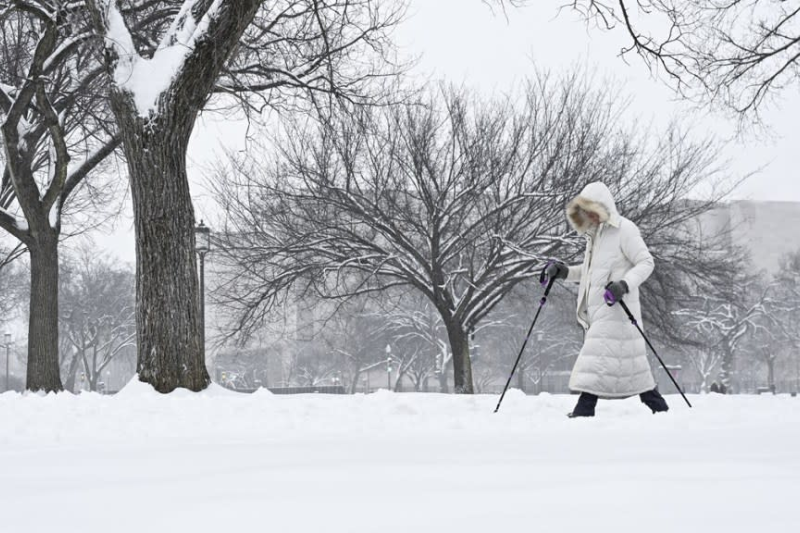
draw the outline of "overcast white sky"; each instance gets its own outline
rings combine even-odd
[[[566,10],[557,18],[557,10],[563,0],[540,0],[525,8],[509,10],[507,19],[499,12],[495,14],[479,0],[411,0],[409,17],[395,34],[405,53],[421,57],[414,74],[453,81],[475,87],[488,94],[506,92],[518,81],[532,74],[534,66],[559,72],[577,65],[594,69],[600,77],[610,76],[617,80],[622,90],[632,97],[631,114],[656,124],[665,124],[673,117],[696,123],[699,132],[712,131],[721,136],[732,136],[735,130],[733,123],[720,116],[701,117],[696,111],[686,112],[687,105],[675,101],[672,93],[664,84],[653,78],[642,63],[632,55],[627,63],[617,56],[626,41],[624,32],[604,32],[587,26],[573,13]],[[739,190],[736,197],[758,200],[800,201],[800,184],[796,152],[800,146],[800,95],[795,86],[794,91],[787,91],[778,107],[764,114],[771,128],[770,138],[752,135],[737,142],[727,153],[732,173],[741,174],[763,167],[762,173]],[[215,121],[207,116],[199,121],[190,148],[190,173],[193,177],[198,219],[209,218],[200,183],[206,167],[226,147],[242,147],[244,130],[241,124]],[[113,235],[97,235],[97,244],[125,261],[134,261],[134,244],[130,221],[121,221]]]

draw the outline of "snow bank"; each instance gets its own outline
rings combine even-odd
[[[600,402],[596,419],[570,420],[565,417],[576,398],[556,395],[526,396],[512,389],[498,414],[492,413],[499,397],[385,393],[355,396],[240,394],[215,387],[198,395],[184,391],[162,396],[135,379],[118,396],[0,394],[0,531],[210,532],[272,529],[291,532],[459,531],[632,532],[796,532],[800,519],[794,502],[800,483],[800,399],[783,396],[733,397],[711,396],[691,397],[695,409],[690,410],[675,396],[669,397],[671,412],[654,416],[636,399]]]
[[[114,397],[116,400],[162,400],[169,401],[178,398],[206,398],[229,397],[240,397],[245,395],[226,388],[214,383],[204,390],[198,393],[193,392],[186,389],[178,389],[167,395],[160,393],[153,388],[150,384],[141,382],[137,373],[131,379]]]

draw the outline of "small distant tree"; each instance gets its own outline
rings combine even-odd
[[[772,301],[771,286],[762,282],[764,275],[755,276],[743,268],[721,285],[705,285],[686,301],[688,305],[674,312],[682,321],[687,333],[700,341],[705,350],[712,350],[715,355],[706,355],[699,351],[701,357],[707,357],[705,362],[698,361],[694,363],[709,371],[709,367],[718,363],[720,385],[728,392],[732,392],[736,357],[742,347],[763,325]]]
[[[16,313],[24,300],[23,293],[27,286],[24,280],[24,274],[20,264],[15,262],[24,252],[24,246],[18,245],[10,249],[0,246],[0,323],[7,321]]]
[[[62,263],[61,304],[61,326],[67,350],[62,359],[65,372],[67,390],[73,390],[77,371],[81,370],[91,391],[97,391],[104,371],[113,361],[127,350],[135,350],[135,280],[133,271],[115,266],[109,259],[98,256],[94,249],[85,248]]]
[[[688,360],[692,367],[700,377],[700,391],[705,393],[709,392],[713,377],[718,373],[723,354],[722,351],[710,346],[697,346],[686,349],[684,357]]]
[[[767,384],[774,390],[777,385],[778,377],[777,372],[781,361],[785,362],[784,368],[789,369],[791,360],[795,361],[795,376],[800,382],[800,322],[797,318],[800,311],[800,252],[795,252],[786,255],[781,261],[779,269],[771,284],[770,298],[767,303],[767,310],[762,325],[757,332],[754,342],[760,349],[756,351],[767,368]]]
[[[385,367],[386,361],[385,347],[388,339],[384,329],[385,318],[374,311],[378,304],[374,298],[356,298],[331,306],[327,316],[321,317],[315,328],[317,332],[312,342],[319,344],[324,349],[326,356],[337,364],[335,377],[347,388],[350,393],[355,393],[362,375],[376,368]],[[325,302],[318,302],[315,307],[325,306]]]
[[[240,388],[255,388],[262,386],[267,387],[270,377],[270,370],[275,366],[270,364],[270,360],[276,356],[275,345],[267,347],[263,346],[243,347],[227,347],[222,349],[216,354],[215,363],[219,373],[218,378],[223,384],[230,385]]]
[[[452,353],[449,349],[446,331],[440,314],[427,302],[406,294],[397,301],[395,305],[383,312],[385,332],[403,355],[400,361],[401,373],[408,376],[417,392],[428,389],[429,379],[436,379],[440,392],[448,392],[448,375],[445,371],[452,360]]]

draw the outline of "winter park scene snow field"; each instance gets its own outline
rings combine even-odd
[[[0,531],[131,532],[182,531],[387,532],[428,531],[665,532],[798,532],[797,494],[800,487],[800,411],[795,397],[691,395],[692,411],[669,394],[672,409],[666,414],[651,415],[636,398],[599,404],[595,419],[571,420],[565,417],[575,398],[561,395],[526,396],[512,389],[495,415],[496,395],[461,396],[380,392],[355,396],[239,394],[214,386],[199,394],[178,391],[165,397],[134,381],[115,396],[0,394],[0,500],[2,507]]]
[[[800,533],[800,187],[796,176],[800,133],[800,10],[794,2],[573,0],[0,0],[0,533],[216,533],[227,532],[424,533]]]

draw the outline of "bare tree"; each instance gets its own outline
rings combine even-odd
[[[302,383],[306,385],[316,385],[324,382],[344,385],[349,392],[355,393],[362,374],[378,368],[385,368],[387,362],[385,348],[390,338],[386,332],[385,318],[374,310],[381,304],[375,298],[367,297],[334,302],[320,299],[306,292],[302,299],[294,302],[293,318],[294,324],[281,332],[291,362],[292,376],[304,376]],[[285,309],[274,311],[286,317]]]
[[[61,286],[61,301],[62,329],[71,357],[66,357],[67,369],[67,389],[74,385],[75,373],[81,367],[91,391],[96,391],[103,372],[113,360],[128,349],[135,348],[135,320],[134,305],[135,283],[133,272],[113,266],[109,260],[98,256],[94,250],[84,247],[75,258],[62,263],[63,279]]]
[[[289,360],[290,371],[288,373],[287,385],[291,386],[314,387],[331,384],[337,377],[343,365],[340,357],[332,356],[321,343],[307,341],[294,343]]]
[[[361,298],[344,302],[336,307],[322,325],[318,337],[328,351],[327,357],[337,357],[344,361],[342,376],[347,379],[349,393],[355,393],[361,376],[366,372],[382,367],[386,364],[383,348],[386,344],[387,337],[385,333],[383,318],[370,310],[377,305],[373,298]]]
[[[743,0],[572,0],[566,4],[581,13],[586,19],[607,30],[620,28],[630,36],[630,43],[621,54],[637,53],[651,69],[665,73],[681,93],[688,96],[701,96],[704,100],[725,105],[743,117],[756,116],[765,99],[784,90],[797,90],[800,80],[800,5],[797,1]]]
[[[755,351],[760,357],[767,369],[767,383],[773,392],[777,389],[778,375],[778,364],[783,360],[787,362],[797,357],[800,350],[800,328],[797,317],[800,312],[800,251],[786,255],[781,262],[780,269],[773,279],[769,287],[771,297],[766,303],[767,309],[763,319],[756,330],[754,338]]]
[[[272,385],[300,385],[341,384],[351,393],[356,393],[362,374],[387,365],[384,349],[389,338],[386,333],[384,317],[374,311],[376,304],[373,298],[354,299],[336,304],[308,297],[289,309],[276,309],[272,320],[245,342],[233,343],[221,337],[220,351],[216,358],[217,367],[225,369],[229,375],[244,376],[245,387],[253,387],[255,379],[270,380]]]
[[[541,315],[521,356],[511,384],[523,392],[541,392],[546,377],[553,371],[575,359],[583,342],[575,316],[575,287],[568,285],[555,285],[549,297],[547,307]],[[538,283],[524,283],[509,293],[488,318],[491,327],[486,328],[480,338],[480,362],[485,374],[485,381],[493,380],[503,386],[516,360],[541,298],[541,288]]]
[[[271,308],[287,298],[289,288],[298,285],[325,298],[340,298],[377,292],[400,286],[411,288],[429,301],[443,321],[453,362],[456,393],[472,393],[469,334],[517,284],[537,274],[547,258],[558,254],[567,259],[577,255],[583,241],[566,224],[562,206],[588,181],[604,180],[617,192],[625,213],[658,234],[689,217],[694,208],[683,206],[676,201],[707,177],[714,157],[706,143],[693,144],[676,131],[648,147],[637,135],[614,124],[619,109],[609,91],[590,91],[585,80],[575,75],[556,83],[544,76],[531,83],[522,102],[483,102],[449,91],[419,104],[323,117],[319,128],[292,128],[278,154],[268,162],[238,160],[217,177],[216,196],[226,213],[225,238],[219,258],[229,266],[228,277],[219,290],[239,319],[233,332],[247,334]]]
[[[707,349],[716,351],[720,369],[719,375],[721,385],[726,392],[731,392],[734,378],[736,356],[743,344],[760,329],[768,313],[769,306],[773,300],[770,286],[759,283],[759,279],[744,271],[740,271],[726,283],[720,286],[706,286],[690,299],[692,306],[675,311],[676,315],[684,319],[684,324],[696,337],[700,338]]]
[[[468,332],[488,313],[509,287],[530,276],[541,263],[541,257],[519,258],[517,251],[538,243],[546,254],[558,248],[567,232],[554,193],[534,192],[559,179],[555,171],[538,176],[538,185],[531,183],[529,170],[539,163],[547,170],[546,151],[555,136],[567,137],[570,133],[559,129],[554,115],[534,133],[532,108],[523,116],[513,116],[510,105],[481,109],[472,117],[462,96],[447,95],[444,106],[427,105],[361,114],[358,120],[329,121],[319,134],[294,132],[292,144],[286,151],[287,162],[280,175],[260,177],[238,173],[248,184],[228,180],[219,195],[229,212],[236,208],[237,189],[251,192],[254,185],[263,189],[263,197],[242,199],[259,203],[230,214],[239,217],[233,230],[240,235],[258,217],[257,255],[246,251],[252,245],[232,233],[232,249],[241,254],[238,260],[275,265],[278,284],[272,284],[261,302],[273,299],[288,285],[313,272],[311,283],[324,297],[365,294],[401,285],[413,286],[431,302],[443,319],[453,356],[456,392],[472,393]],[[281,240],[263,243],[264,236],[278,234]],[[256,311],[260,302],[247,301],[244,306]],[[550,169],[568,158],[550,161]]]
[[[398,382],[403,375],[408,375],[416,391],[427,390],[429,378],[435,378],[439,383],[439,391],[447,392],[447,374],[444,370],[452,360],[452,354],[449,349],[446,331],[441,316],[428,301],[420,301],[420,297],[402,296],[392,308],[382,311],[385,331],[391,338],[393,343],[403,355],[400,361],[401,371],[398,376]]]
[[[375,0],[171,0],[86,0],[97,33],[102,37],[104,62],[111,82],[110,98],[121,136],[131,183],[137,247],[137,295],[138,377],[164,393],[179,387],[200,391],[209,383],[200,338],[197,306],[186,303],[199,301],[194,252],[194,216],[186,172],[186,148],[199,111],[228,106],[234,100],[245,104],[246,111],[259,112],[266,107],[279,108],[325,97],[357,100],[367,94],[366,85],[387,72],[382,66],[391,48],[386,32],[397,22],[401,10],[383,8]],[[230,98],[211,98],[216,93]]]
[[[685,356],[700,377],[700,392],[708,392],[711,385],[711,379],[719,370],[722,358],[722,352],[714,347],[701,347],[687,350]]]
[[[4,322],[10,318],[19,307],[23,299],[21,296],[25,288],[23,280],[23,272],[19,265],[14,263],[24,249],[22,246],[18,245],[10,249],[8,249],[0,245],[0,322]]]
[[[58,244],[62,231],[62,221],[68,202],[73,201],[85,179],[116,147],[117,139],[110,133],[98,87],[101,70],[86,51],[89,37],[84,11],[79,2],[47,2],[19,0],[0,4],[0,20],[3,46],[0,52],[0,109],[4,169],[0,186],[0,226],[24,245],[30,255],[31,287],[27,376],[27,387],[32,390],[58,391],[62,389],[58,360]]]
[[[235,381],[235,385],[240,388],[255,389],[261,386],[268,387],[270,376],[270,357],[274,355],[269,348],[259,346],[249,348],[233,349],[229,348],[221,350],[216,354],[215,364],[219,373],[218,378],[220,382],[230,384],[229,376],[233,375],[242,377]],[[225,374],[224,379],[221,373]]]

